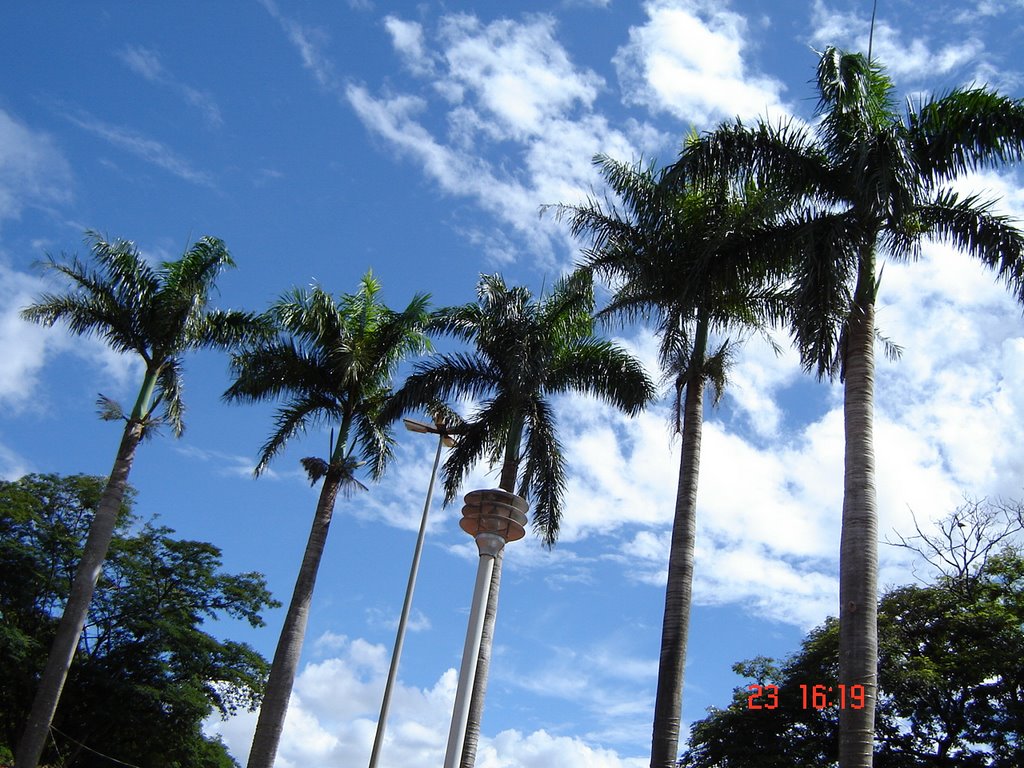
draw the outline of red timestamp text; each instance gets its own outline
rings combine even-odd
[[[805,710],[809,708],[821,710],[831,707],[842,709],[863,709],[866,703],[864,686],[859,684],[851,685],[838,684],[833,686],[822,684],[810,685],[802,684],[799,686],[801,693],[801,707]],[[752,710],[773,710],[779,707],[779,687],[774,685],[751,684],[746,689],[751,692],[747,699],[747,709]]]

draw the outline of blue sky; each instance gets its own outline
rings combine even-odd
[[[671,0],[496,4],[260,1],[229,3],[35,3],[4,11],[0,88],[0,473],[9,478],[27,472],[108,473],[118,431],[94,416],[97,392],[128,401],[138,385],[139,367],[98,344],[22,323],[16,313],[46,286],[32,264],[46,253],[79,252],[85,228],[136,241],[151,260],[172,258],[207,233],[224,239],[239,265],[220,279],[220,306],[260,310],[288,287],[317,281],[333,292],[350,292],[369,267],[382,280],[387,303],[404,306],[415,291],[429,291],[438,305],[470,301],[479,272],[494,272],[539,291],[572,264],[579,246],[539,205],[580,200],[600,183],[589,161],[594,153],[671,162],[685,133],[740,114],[813,120],[813,50],[832,44],[866,50],[870,3]],[[669,531],[678,458],[663,403],[632,421],[579,398],[563,398],[557,408],[571,473],[560,543],[549,553],[532,536],[508,548],[480,767],[647,765]],[[752,340],[738,361],[727,397],[706,422],[699,503],[698,561],[683,718],[688,724],[729,699],[737,659],[792,652],[804,631],[835,611],[842,467],[841,390],[805,377],[789,347],[779,356]],[[876,442],[881,529],[885,533],[940,516],[966,495],[1020,497],[1024,463],[1024,330],[1019,309],[982,269],[943,245],[932,245],[915,265],[886,264],[878,320],[883,333],[906,349],[899,363],[878,360]],[[304,657],[277,765],[323,768],[366,762],[434,446],[429,437],[403,434],[397,459],[384,483],[339,506],[318,583]],[[256,451],[269,430],[272,407],[223,406],[227,360],[206,352],[186,360],[187,431],[180,441],[166,435],[141,447],[132,476],[142,513],[154,513],[184,536],[216,542],[230,571],[260,570],[282,601],[289,596],[315,501],[297,459],[327,449],[327,434],[311,434],[282,455],[261,480],[250,477]],[[435,507],[382,765],[439,764],[443,751],[475,567],[473,543],[455,525],[459,510]],[[873,48],[907,96],[978,81],[1021,97],[1024,2],[881,0]],[[1001,209],[1018,217],[1024,209],[1024,180],[1019,171],[975,175],[961,186],[1002,198]],[[210,723],[244,762],[255,716]],[[271,655],[283,614],[275,610],[264,630],[219,626]],[[881,547],[883,585],[914,578],[902,551]],[[643,330],[611,331],[653,367],[654,342]],[[474,488],[495,483],[481,466]]]

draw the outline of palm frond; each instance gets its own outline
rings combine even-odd
[[[1024,100],[1010,99],[986,88],[965,88],[953,90],[945,95],[908,103],[908,132],[919,170],[932,186],[958,175],[984,167],[992,167],[1024,160]]]
[[[121,405],[114,400],[105,396],[101,392],[96,402],[100,418],[105,421],[128,420]]]
[[[934,238],[951,241],[955,246],[981,261],[1002,279],[1020,302],[1024,302],[1024,234],[1012,218],[991,212],[994,204],[975,195],[962,198],[950,190],[940,190],[929,202],[919,208],[921,230]]]
[[[366,466],[373,479],[381,478],[392,455],[393,439],[385,406],[395,400],[390,391],[395,370],[402,361],[429,348],[424,329],[429,319],[427,295],[418,293],[401,313],[393,311],[379,301],[380,283],[370,272],[365,273],[356,292],[335,298],[317,285],[307,289],[293,289],[283,294],[255,324],[255,339],[232,357],[233,382],[223,396],[227,400],[257,401],[277,398],[284,401],[276,416],[275,430],[263,446],[257,472],[261,471],[291,437],[315,424],[340,423],[343,428],[332,461],[359,458],[358,467]],[[269,340],[261,336],[269,326],[279,328],[280,338]],[[238,331],[250,332],[242,318],[238,318]]]
[[[159,371],[157,404],[163,406],[163,418],[171,424],[176,437],[183,431],[180,371],[182,353],[190,349],[232,344],[251,338],[249,325],[257,322],[251,314],[207,310],[209,295],[222,268],[232,264],[222,241],[204,237],[177,260],[165,262],[156,270],[148,264],[132,241],[121,240],[109,242],[93,230],[85,234],[94,266],[88,266],[75,256],[61,260],[49,257],[45,267],[56,274],[68,288],[63,294],[46,294],[22,312],[24,319],[49,325],[62,320],[73,334],[100,336],[116,352],[132,352],[142,357],[150,371]],[[145,420],[150,428],[158,422],[151,415]]]
[[[261,447],[258,462],[254,472],[257,476],[263,473],[273,458],[282,450],[289,440],[297,434],[302,433],[315,424],[342,420],[339,404],[314,396],[304,398],[293,397],[275,413],[274,430]]]
[[[450,353],[436,356],[426,361],[415,364],[414,371],[405,381],[388,406],[388,412],[397,416],[398,411],[405,412],[418,408],[425,408],[438,401],[447,402],[459,397],[475,399],[480,399],[494,393],[501,385],[501,378],[491,361],[478,354],[464,353]]]
[[[231,310],[210,310],[197,319],[191,334],[191,346],[209,348],[234,349],[247,345],[252,345],[272,339],[276,333],[276,329],[266,314]]]
[[[47,271],[56,272],[68,286],[69,292],[62,294],[43,293],[37,302],[21,311],[23,319],[49,326],[59,321],[65,322],[70,332],[76,335],[100,336],[117,352],[134,352],[148,359],[148,343],[139,319],[139,305],[147,299],[146,291],[133,290],[120,276],[115,279],[89,268],[74,256],[64,263],[49,256],[43,266]]]
[[[489,403],[485,403],[477,417],[466,422],[461,428],[459,438],[449,452],[443,467],[443,483],[445,494],[445,505],[450,504],[458,495],[466,478],[483,458],[489,453],[500,436],[495,424],[501,420],[500,408],[488,408]]]
[[[791,120],[775,124],[759,121],[749,126],[739,120],[721,124],[715,129],[688,143],[676,164],[669,168],[666,181],[678,187],[685,186],[686,180],[734,179],[739,189],[750,182],[773,189],[782,201],[799,195],[828,196],[836,181],[828,160],[815,141],[808,127]]]
[[[325,395],[335,388],[321,351],[317,349],[307,350],[299,348],[293,339],[282,339],[271,343],[265,343],[237,352],[232,356],[231,369],[234,380],[222,396],[225,401],[257,402],[280,397],[286,393],[293,392],[307,396],[315,394]]]
[[[182,367],[179,358],[171,358],[162,364],[157,380],[158,401],[163,407],[164,419],[170,424],[175,437],[180,437],[184,431],[184,423],[183,418],[185,409],[182,394]]]
[[[587,338],[566,346],[555,355],[551,362],[546,381],[546,391],[552,394],[571,392],[590,394],[609,403],[628,415],[635,415],[656,396],[656,389],[640,362],[625,350],[609,341],[593,338]]]
[[[319,457],[305,457],[299,461],[309,477],[311,485],[314,485],[333,471],[337,473],[339,480],[339,492],[346,498],[351,498],[355,492],[369,490],[364,484],[358,481],[355,473],[361,465],[356,459],[348,458],[329,463]]]
[[[389,426],[381,422],[378,417],[382,406],[388,393],[382,393],[367,401],[355,417],[356,440],[363,463],[369,467],[371,477],[376,481],[383,477],[389,462],[393,458],[395,441]]]
[[[713,353],[707,356],[704,362],[704,375],[707,383],[711,385],[714,405],[718,405],[723,397],[727,387],[729,378],[729,372],[735,360],[736,344],[728,339],[724,339]]]
[[[204,301],[215,288],[216,279],[224,269],[236,266],[222,240],[207,235],[189,247],[181,257],[172,261],[163,262],[158,270],[164,294],[182,297],[198,297]]]
[[[518,494],[533,501],[533,525],[547,547],[552,547],[557,539],[561,515],[561,502],[566,486],[566,472],[563,448],[557,437],[557,429],[550,405],[542,399],[537,399],[531,405],[525,421],[525,438],[526,458]]]

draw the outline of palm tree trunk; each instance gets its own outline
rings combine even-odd
[[[500,588],[504,548],[496,555],[491,577],[483,627],[466,730],[460,762],[460,768],[474,768],[479,739],[484,703],[488,682],[489,670]],[[522,433],[523,423],[521,418],[510,432],[506,447],[499,488],[514,494],[518,472],[518,454]]]
[[[861,709],[845,709],[840,712],[839,735],[839,768],[868,768],[872,766],[874,735],[874,716],[877,688],[877,519],[874,477],[873,431],[874,297],[874,252],[862,258],[853,308],[850,315],[845,356],[844,422],[845,440],[844,494],[840,559],[840,600],[839,683],[846,686],[863,685],[865,706]]]
[[[697,494],[702,432],[704,377],[699,367],[686,384],[682,432],[682,450],[670,550],[652,739],[651,768],[675,768],[678,756],[678,746],[681,724],[681,709],[691,603],[695,548]],[[694,360],[703,360],[703,349],[694,350]]]
[[[315,583],[342,479],[340,471],[332,467],[325,477],[299,572],[272,663],[247,764],[247,768],[272,768],[275,760],[301,653]]]
[[[126,424],[114,464],[96,511],[60,622],[44,668],[30,714],[16,752],[15,768],[36,768],[41,757],[68,672],[86,622],[90,605],[115,528],[136,450],[143,434],[143,422],[133,418]]]

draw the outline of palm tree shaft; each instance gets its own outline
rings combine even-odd
[[[114,531],[135,453],[142,434],[142,423],[131,420],[125,427],[115,461],[95,514],[72,585],[71,592],[57,629],[26,726],[16,752],[15,768],[36,768],[40,760],[67,675],[88,615],[89,608]]]
[[[319,566],[326,543],[335,504],[342,478],[337,470],[331,470],[324,479],[308,540],[273,660],[259,715],[247,764],[247,768],[272,768],[277,754],[291,692],[297,672]]]
[[[93,520],[71,590],[18,751],[17,768],[35,768],[40,758],[65,680],[88,615],[89,606],[109,546],[138,443],[160,422],[169,422],[176,437],[184,431],[180,360],[184,352],[198,348],[226,348],[262,333],[262,327],[247,313],[208,309],[208,299],[220,271],[234,264],[222,241],[207,236],[191,246],[178,260],[151,267],[132,242],[121,240],[109,243],[93,232],[86,233],[97,269],[73,258],[67,263],[50,258],[46,265],[70,286],[66,294],[48,294],[22,311],[22,318],[49,326],[63,320],[74,335],[100,335],[115,352],[137,354],[145,363],[145,376],[130,416],[126,417],[118,404],[100,395],[101,417],[127,421],[112,471]],[[159,405],[163,409],[159,417],[153,413]]]
[[[314,424],[338,424],[338,439],[326,460],[312,456],[300,460],[313,483],[324,480],[308,540],[276,649],[249,756],[248,768],[272,768],[279,746],[291,692],[298,669],[314,588],[338,494],[366,488],[356,478],[356,472],[364,465],[373,479],[382,477],[392,453],[393,440],[389,428],[379,422],[380,409],[390,396],[392,378],[403,359],[429,347],[423,328],[427,318],[427,295],[417,295],[403,312],[392,311],[379,301],[380,284],[369,271],[361,280],[358,292],[335,298],[317,285],[309,290],[292,289],[272,305],[266,315],[280,335],[246,348],[232,358],[235,381],[224,394],[226,400],[260,401],[279,398],[284,401],[277,411],[274,430],[263,446],[255,473],[260,474],[292,438]]]
[[[862,685],[865,693],[865,706],[861,709],[841,709],[840,764],[844,766],[871,766],[873,756],[875,703],[877,696],[877,541],[878,537],[874,474],[873,429],[874,349],[874,303],[870,296],[873,290],[862,287],[856,293],[870,298],[856,305],[850,316],[844,396],[845,454],[844,489],[840,561],[843,565],[840,581],[840,638],[839,683],[848,687]],[[873,275],[873,259],[867,258],[861,276]]]
[[[704,377],[699,375],[686,386],[682,435],[682,445],[675,512],[671,539],[653,727],[651,768],[675,768],[678,756],[678,744],[681,727],[681,709],[693,584],[696,531],[697,497],[702,430]]]

